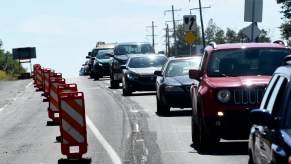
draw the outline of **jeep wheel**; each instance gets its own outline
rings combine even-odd
[[[220,138],[216,136],[208,136],[206,131],[205,128],[207,128],[205,124],[204,125],[205,121],[201,116],[201,114],[200,114],[198,122],[199,122],[199,130],[198,134],[199,139],[198,144],[201,150],[202,149],[208,149],[212,147],[212,146],[218,142],[219,142]]]
[[[110,81],[110,85],[112,89],[115,89],[119,87],[119,83],[111,79]]]
[[[191,121],[192,136],[192,142],[195,144],[199,144],[200,136],[200,132],[198,127],[195,123],[195,121],[193,117],[193,115]]]

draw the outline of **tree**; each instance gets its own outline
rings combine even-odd
[[[281,9],[283,10],[279,12],[283,14],[283,17],[280,19],[284,20],[284,24],[283,22],[279,28],[280,29],[282,38],[288,40],[291,36],[291,1],[285,1],[280,4],[282,4]],[[291,47],[291,42],[289,39],[288,43]]]
[[[268,37],[268,32],[266,30],[262,29],[260,34],[257,39],[258,42],[271,42],[271,40],[269,36]]]
[[[216,32],[217,31],[217,27],[212,18],[211,18],[208,23],[208,25],[205,31],[205,40],[206,44],[207,44],[212,41],[214,41]]]
[[[216,27],[216,31],[214,40],[217,44],[221,44],[225,43],[225,38],[223,29],[219,28],[221,27]]]
[[[236,33],[237,32],[229,28],[227,28],[226,31],[225,38],[225,42],[228,43],[235,43],[239,42],[238,34]]]

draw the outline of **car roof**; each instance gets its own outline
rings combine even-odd
[[[277,43],[229,43],[225,44],[218,44],[214,46],[215,45],[208,45],[206,48],[206,50],[216,49],[217,50],[222,50],[237,49],[254,48],[282,48],[280,49],[286,48],[291,49],[291,47],[286,47],[285,45]]]
[[[202,56],[201,55],[197,55],[193,56],[186,55],[184,56],[175,56],[169,57],[169,60],[181,60],[190,59],[201,58]]]
[[[140,57],[144,57],[157,56],[162,56],[167,57],[163,54],[152,53],[149,53],[145,54],[134,54],[130,55],[129,59],[130,58]]]
[[[289,78],[291,79],[291,55],[287,55],[284,60],[283,65],[279,67],[275,70],[274,74],[284,74]]]
[[[122,43],[117,43],[117,45],[133,45],[146,44],[151,44],[148,42],[120,42]]]
[[[116,43],[109,43],[105,44],[101,44],[97,45],[94,49],[93,47],[93,51],[95,49],[103,49],[112,48],[113,49],[116,45]]]

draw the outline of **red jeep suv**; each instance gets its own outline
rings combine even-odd
[[[281,41],[277,41],[273,43],[248,43],[226,44],[221,44],[217,45],[212,41],[205,49],[199,68],[189,70],[189,77],[199,81],[198,85],[193,83],[191,87],[192,111],[192,142],[203,148],[220,141],[220,139],[233,140],[248,139],[251,125],[248,119],[248,115],[251,110],[259,107],[267,85],[276,68],[282,64],[285,56],[291,54],[291,48],[286,45]]]

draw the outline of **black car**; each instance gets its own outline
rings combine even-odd
[[[92,51],[88,52],[88,56],[85,57],[88,59],[88,64],[89,70],[88,75],[89,73],[90,78],[94,78],[95,77],[93,64],[94,64],[95,59],[99,51],[102,50],[114,49],[116,43],[109,43],[101,42],[97,42],[96,46]]]
[[[126,96],[130,95],[135,91],[155,91],[155,87],[156,75],[154,75],[155,70],[160,70],[167,60],[167,56],[160,54],[155,54],[153,55],[135,55],[130,57],[127,63],[122,72],[122,87],[123,95]]]
[[[110,57],[113,52],[113,48],[109,49],[105,49],[99,50],[95,58],[93,65],[94,77],[92,77],[96,80],[98,80],[104,76],[108,76],[110,75],[109,62]]]
[[[157,113],[168,113],[171,107],[184,108],[191,107],[190,93],[190,89],[191,85],[195,80],[189,78],[188,74],[189,68],[197,68],[201,60],[201,56],[192,56],[190,57],[171,57],[163,67],[161,71],[155,71],[155,75],[157,75],[156,84],[156,93],[157,109]]]
[[[113,88],[117,88],[119,87],[119,83],[121,83],[121,76],[122,70],[120,66],[123,65],[125,65],[128,59],[131,55],[138,54],[154,54],[155,52],[151,44],[147,42],[125,42],[123,43],[118,43],[114,49],[114,51],[112,57],[109,62],[110,66],[110,87]]]
[[[260,105],[260,109],[256,109],[251,111],[249,117],[250,121],[252,125],[249,137],[249,163],[262,163],[283,164],[287,164],[291,163],[291,80],[291,59],[288,59],[285,66],[278,67],[274,73],[267,88],[261,103]],[[286,58],[291,58],[290,56]]]

